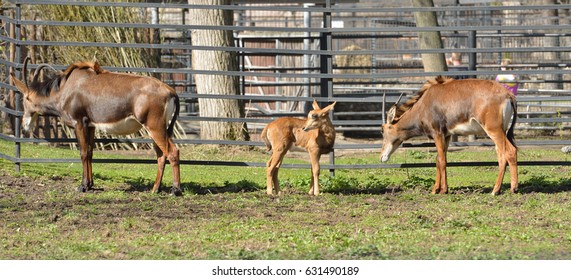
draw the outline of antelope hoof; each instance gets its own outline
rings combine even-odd
[[[174,196],[182,196],[182,190],[178,187],[173,187],[171,191],[171,194],[169,195]]]
[[[80,185],[77,189],[78,192],[83,192],[81,193],[88,191],[89,189],[88,187],[82,184],[83,185]]]
[[[279,197],[282,196],[282,192],[281,191],[276,193],[275,192],[269,193],[266,195],[269,197],[273,197],[271,198],[275,197]]]

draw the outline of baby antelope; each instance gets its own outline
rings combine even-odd
[[[320,195],[318,179],[320,171],[320,166],[319,161],[322,154],[330,153],[333,149],[336,134],[332,123],[329,117],[329,113],[337,103],[335,102],[322,109],[321,109],[315,100],[313,102],[313,110],[309,112],[306,119],[287,117],[278,118],[267,125],[262,131],[261,136],[267,147],[268,151],[272,150],[272,155],[266,166],[267,190],[268,195],[276,194],[281,195],[278,179],[278,171],[285,155],[293,144],[308,151],[310,156],[312,177],[309,191],[309,195]]]

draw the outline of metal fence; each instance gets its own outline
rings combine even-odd
[[[252,135],[259,133],[264,125],[281,115],[303,116],[305,104],[315,99],[321,102],[339,101],[332,118],[337,131],[352,136],[380,137],[379,128],[383,121],[383,108],[389,108],[401,92],[413,95],[427,78],[442,75],[447,76],[455,72],[423,72],[420,55],[424,53],[462,53],[465,67],[463,74],[489,80],[501,72],[499,64],[502,58],[508,57],[514,60],[513,69],[502,73],[516,73],[520,78],[518,133],[524,134],[555,134],[559,137],[528,138],[518,141],[519,146],[554,145],[571,145],[568,134],[571,121],[571,44],[570,5],[506,6],[473,5],[467,6],[445,6],[430,8],[400,8],[340,1],[321,1],[317,4],[286,2],[282,4],[240,4],[221,6],[151,3],[52,1],[12,0],[2,7],[0,18],[1,28],[0,91],[6,101],[15,88],[9,84],[8,73],[12,71],[19,75],[24,57],[37,48],[47,47],[68,48],[127,48],[160,51],[159,67],[124,67],[120,65],[103,65],[107,70],[151,73],[174,87],[185,104],[179,119],[189,134],[198,133],[196,123],[203,121],[246,122]],[[79,38],[70,38],[66,41],[51,41],[32,36],[33,30],[63,27],[80,26],[94,29],[108,27],[133,30],[157,30],[161,36],[159,42],[84,42]],[[145,21],[137,23],[122,23],[75,21],[48,21],[37,15],[33,19],[30,12],[43,5],[56,5],[137,10],[151,15]],[[19,170],[20,163],[47,162],[79,162],[79,159],[23,158],[20,153],[21,143],[74,143],[75,139],[62,137],[26,138],[20,134],[19,122],[22,112],[16,101],[13,108],[8,104],[0,107],[2,113],[17,118],[12,133],[0,133],[0,138],[14,143],[14,152],[0,150],[0,157],[14,162]],[[204,71],[192,70],[191,50],[211,50],[237,52],[240,64],[239,71]],[[214,118],[201,117],[194,104],[206,98],[238,99],[247,103],[247,115],[242,118]],[[239,95],[196,94],[193,78],[195,74],[239,76],[242,82]],[[224,9],[234,11],[234,26],[197,26],[188,24],[188,9]],[[236,47],[193,46],[189,43],[192,29],[233,30]],[[324,169],[428,167],[434,163],[346,165],[335,164],[335,154],[331,153]],[[176,144],[204,144],[264,146],[255,136],[252,141],[204,140],[194,137],[175,139]],[[440,31],[445,49],[420,49],[417,44],[419,33],[425,31]],[[440,27],[416,27],[413,12],[432,11],[437,13]],[[182,164],[203,164],[264,167],[265,163],[253,162],[202,161],[183,159]],[[380,149],[380,145],[372,142],[357,144],[336,144],[335,149]],[[114,138],[96,140],[102,143],[150,143],[149,139]],[[452,142],[451,146],[491,146],[491,141]],[[566,160],[545,162],[520,162],[520,165],[570,165]],[[154,163],[154,160],[123,160],[99,159],[94,162],[119,162]],[[458,162],[449,166],[496,165],[496,162]],[[431,142],[406,142],[403,147],[428,147]],[[287,168],[309,168],[304,164],[288,164]],[[67,67],[54,61],[41,61],[52,63],[58,70]],[[22,98],[15,91],[14,100]]]

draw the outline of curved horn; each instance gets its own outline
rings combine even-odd
[[[39,64],[36,69],[34,73],[33,80],[33,81],[31,82],[36,83],[39,75],[41,71],[44,67],[48,67],[49,68],[55,72],[57,72],[57,70],[50,65],[48,64]]]
[[[23,72],[22,75],[24,76],[22,76],[26,86],[27,87],[29,88],[27,73],[27,66],[30,59],[30,58],[31,57],[27,56],[24,61],[24,64],[22,72]]]

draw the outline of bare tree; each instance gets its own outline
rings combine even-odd
[[[233,26],[233,10],[213,9],[190,9],[189,13],[191,25],[212,26],[214,29],[196,29],[191,32],[191,43],[195,46],[233,47],[234,43],[232,31],[216,29],[218,26]],[[235,52],[211,50],[192,50],[192,64],[194,70],[220,71],[238,71],[238,65]],[[197,93],[204,94],[235,95],[239,93],[239,81],[238,76],[214,74],[195,74]],[[249,138],[245,122],[210,122],[201,122],[201,138],[219,140],[248,140]],[[211,99],[205,98],[199,100],[200,117],[239,118],[244,116],[243,104],[239,100],[225,99]],[[198,5],[230,5],[232,0],[188,0],[189,4]]]
[[[432,72],[447,71],[448,69],[446,62],[444,53],[439,53],[437,54],[422,54],[422,58],[425,72]],[[419,37],[419,43],[420,49],[434,49],[443,48],[440,32],[438,31],[431,31],[429,32],[420,32]],[[417,27],[435,27],[439,26],[437,21],[436,12],[414,12]],[[433,0],[412,0],[413,7],[434,7]]]

